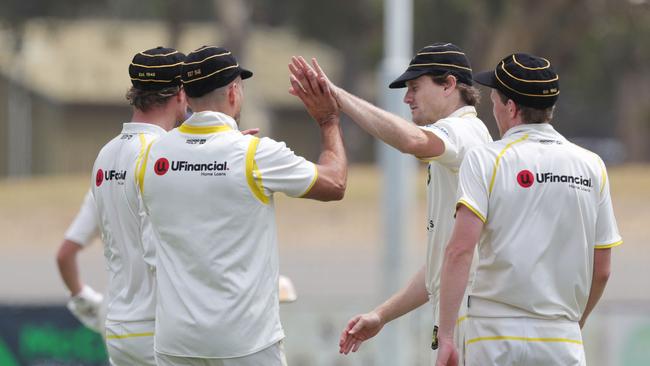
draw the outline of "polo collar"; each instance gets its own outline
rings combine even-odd
[[[452,113],[446,118],[461,118],[470,116],[475,117],[478,115],[474,106],[463,106]]]
[[[220,112],[210,111],[194,112],[178,129],[179,132],[194,134],[205,134],[229,131],[232,130],[239,130],[236,122],[232,117]]]
[[[558,134],[558,132],[554,129],[552,125],[548,123],[535,123],[533,124],[523,124],[515,126],[511,128],[504,134],[503,138],[511,136],[515,134],[525,133],[530,134]]]
[[[166,130],[159,126],[154,124],[141,122],[129,122],[127,123],[123,123],[123,127],[121,133],[152,133],[160,135],[166,133]]]

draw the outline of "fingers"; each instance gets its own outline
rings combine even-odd
[[[260,129],[258,128],[253,128],[251,129],[247,129],[240,132],[244,135],[255,135],[259,133]]]
[[[322,69],[318,63],[316,58],[312,58],[312,64],[314,69],[319,77],[321,77],[325,78],[325,80],[329,82],[329,80],[327,76]]]
[[[306,97],[306,93],[301,84],[298,80],[294,75],[290,75],[290,82],[292,87],[289,92],[293,95],[298,96],[302,101]]]

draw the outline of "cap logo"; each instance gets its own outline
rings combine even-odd
[[[235,68],[239,67],[239,64],[235,64],[227,67],[225,67],[207,75],[191,80],[182,80],[182,84],[187,84],[200,80],[207,78],[224,71]],[[190,76],[189,74],[188,77]]]
[[[191,70],[186,73],[188,77],[191,77],[195,75],[201,75],[202,72],[200,68],[199,69],[193,70]]]

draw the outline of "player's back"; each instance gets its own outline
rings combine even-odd
[[[606,175],[604,165],[598,156],[569,142],[548,124],[514,126],[503,139],[472,151],[468,157],[485,165],[478,169],[492,171],[487,182],[489,214],[479,247],[481,257],[472,296],[470,314],[482,316],[528,316],[544,318],[565,318],[575,321],[579,320],[587,299],[591,282],[598,215],[606,187]],[[491,302],[505,304],[505,308],[495,308]]]
[[[155,313],[155,278],[153,262],[145,263],[145,255],[150,259],[154,256],[150,253],[146,253],[141,232],[146,219],[140,215],[141,211],[136,180],[136,166],[143,155],[148,143],[166,132],[161,128],[152,124],[138,123],[125,123],[122,132],[102,148],[95,162],[93,170],[94,178],[92,189],[97,208],[98,219],[104,245],[104,251],[109,278],[107,320],[119,322],[153,320]]]
[[[148,151],[143,190],[143,199],[160,239],[157,255],[157,274],[159,290],[156,330],[156,350],[164,354],[211,358],[238,357],[269,346],[284,336],[279,320],[277,292],[278,259],[273,201],[263,202],[255,195],[254,188],[261,189],[261,181],[255,160],[258,143],[263,145],[266,140],[243,135],[233,126],[226,124],[209,127],[188,126],[192,122],[202,118],[229,119],[224,114],[202,113],[195,115],[182,126],[156,141]]]

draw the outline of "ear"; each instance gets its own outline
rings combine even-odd
[[[230,105],[234,105],[236,102],[238,96],[237,93],[238,84],[239,83],[235,82],[233,84],[232,82],[228,88],[228,100]]]
[[[187,99],[184,89],[185,88],[181,88],[179,92],[176,95],[176,100],[178,103],[182,103],[186,101],[186,97]]]
[[[447,95],[451,94],[454,89],[456,89],[457,81],[456,77],[452,75],[448,75],[445,81],[444,90]]]
[[[506,109],[509,115],[513,120],[519,112],[519,111],[516,104],[513,100],[509,99],[508,100],[506,104]]]

